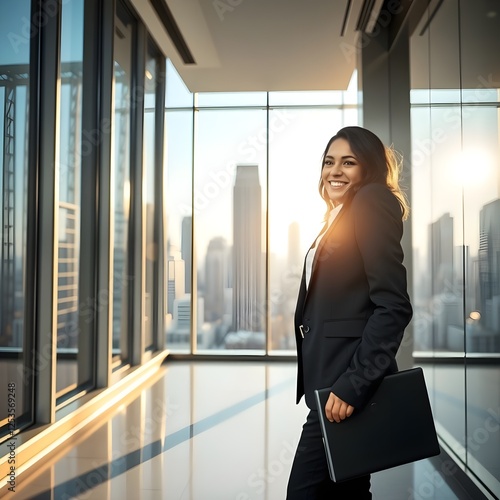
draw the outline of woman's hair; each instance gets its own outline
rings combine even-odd
[[[367,129],[356,126],[351,126],[340,129],[329,141],[322,156],[322,169],[330,146],[336,139],[345,139],[348,143],[362,170],[362,181],[355,184],[346,192],[346,202],[350,201],[358,190],[364,185],[371,183],[383,184],[388,187],[398,200],[401,207],[403,220],[407,218],[409,213],[409,206],[406,198],[399,184],[399,176],[402,165],[402,157],[392,148],[386,147],[376,135]],[[320,175],[319,188],[320,194],[327,204],[326,221],[333,205],[327,194],[322,177]]]

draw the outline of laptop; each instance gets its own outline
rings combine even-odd
[[[330,476],[334,482],[344,481],[440,454],[440,450],[422,369],[418,367],[386,376],[382,381],[373,395],[362,410],[354,410],[352,415],[339,423],[327,421],[324,409],[330,393],[330,387],[315,391],[316,400]]]

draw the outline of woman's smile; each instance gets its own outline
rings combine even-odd
[[[325,156],[322,172],[322,179],[328,196],[335,206],[339,205],[342,201],[345,194],[352,185],[362,180],[362,168],[357,159],[352,152],[349,143],[344,138],[340,138],[333,141]]]

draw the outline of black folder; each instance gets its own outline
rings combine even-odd
[[[330,387],[315,391],[316,400],[330,476],[333,481],[338,482],[354,478],[437,455],[440,451],[422,368],[417,367],[386,376],[379,385],[375,393],[361,410],[354,410],[352,415],[339,423],[326,420],[324,409],[330,393]]]

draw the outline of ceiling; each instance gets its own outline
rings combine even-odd
[[[361,30],[371,32],[384,0],[131,0],[134,6],[158,44],[174,65],[191,92],[229,91],[271,91],[346,90],[356,64],[356,46]]]

